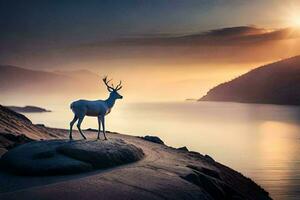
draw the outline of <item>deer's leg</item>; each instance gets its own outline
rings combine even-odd
[[[75,114],[73,119],[70,123],[70,128],[69,135],[70,141],[72,138],[72,129],[75,122],[76,122],[78,118]]]
[[[85,140],[86,138],[83,133],[81,129],[81,124],[84,118],[84,115],[83,117],[79,117],[78,124],[77,122],[77,127],[81,135]]]
[[[100,139],[101,125],[101,116],[99,116],[97,117],[98,121],[98,134],[97,139]]]
[[[102,115],[101,119],[103,132],[105,140],[107,140],[106,136],[105,125],[105,119],[104,121],[105,117],[103,116]]]

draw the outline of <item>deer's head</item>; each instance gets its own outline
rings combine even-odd
[[[118,85],[115,88],[113,84],[110,86],[109,83],[111,80],[112,79],[108,80],[107,81],[107,77],[105,77],[104,76],[103,81],[105,84],[107,88],[107,89],[110,93],[110,97],[111,97],[115,99],[121,99],[124,97],[117,92],[122,88],[122,82],[120,81]]]

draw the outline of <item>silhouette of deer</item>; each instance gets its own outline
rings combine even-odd
[[[77,127],[81,135],[85,140],[86,138],[81,129],[81,124],[85,116],[93,116],[98,118],[98,134],[97,139],[99,139],[101,128],[101,122],[102,124],[103,132],[105,140],[107,140],[105,132],[105,117],[108,113],[109,114],[117,99],[121,99],[123,98],[118,92],[122,87],[121,82],[121,80],[115,88],[113,84],[110,87],[109,83],[111,80],[107,81],[107,77],[106,76],[103,80],[103,81],[106,86],[108,91],[110,92],[109,97],[105,100],[97,100],[93,101],[85,100],[81,100],[75,101],[71,103],[70,107],[74,114],[74,118],[73,119],[70,123],[70,129],[69,138],[72,139],[72,129],[74,124],[78,119],[77,126]]]

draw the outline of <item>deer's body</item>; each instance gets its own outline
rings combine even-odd
[[[110,113],[111,110],[115,103],[116,99],[121,99],[123,98],[117,91],[121,89],[122,88],[121,83],[120,81],[119,85],[115,88],[113,87],[108,85],[109,80],[108,82],[105,77],[103,80],[106,85],[108,90],[110,93],[109,97],[105,100],[97,100],[93,101],[87,100],[81,100],[75,101],[71,103],[70,107],[74,114],[74,118],[73,119],[70,123],[70,139],[72,139],[72,129],[74,124],[78,119],[77,126],[77,127],[80,133],[85,140],[86,138],[81,130],[81,124],[85,116],[90,116],[97,117],[98,119],[98,140],[100,133],[101,129],[101,125],[102,123],[103,132],[105,139],[107,139],[105,133],[105,116]]]
[[[86,116],[92,116],[96,117],[100,116],[104,116],[108,114],[110,112],[111,108],[109,108],[105,100],[97,100],[93,101],[87,100],[79,100],[73,102],[70,107],[72,110],[74,114],[78,116],[83,114]]]

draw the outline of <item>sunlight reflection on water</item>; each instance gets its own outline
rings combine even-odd
[[[300,156],[299,152],[300,126],[300,108],[293,106],[285,106],[250,104],[205,102],[159,103],[138,103],[124,104],[118,102],[106,120],[107,124],[106,126],[109,130],[139,136],[148,134],[158,136],[167,144],[175,147],[186,146],[191,150],[198,151],[204,154],[209,154],[218,161],[235,169],[250,177],[263,186],[266,190],[270,192],[272,197],[276,199],[296,199],[300,194]],[[52,127],[68,128],[69,121],[72,119],[72,113],[69,109],[69,105],[61,105],[47,107],[54,111],[50,113],[25,114],[35,123],[42,123]],[[83,128],[97,128],[97,120],[94,118],[86,118],[83,123]]]

